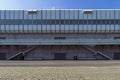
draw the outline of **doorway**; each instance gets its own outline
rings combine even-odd
[[[114,56],[114,60],[120,60],[120,53],[114,53],[113,58]]]
[[[66,53],[54,53],[54,60],[66,60]]]

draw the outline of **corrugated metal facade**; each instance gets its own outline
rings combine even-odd
[[[58,59],[63,59],[63,57],[66,57],[66,59],[114,59],[114,54],[116,53],[120,53],[120,46],[119,48],[120,42],[120,10],[94,10],[96,9],[91,10],[87,10],[83,9],[84,10],[79,10],[75,9],[77,10],[0,10],[0,50],[0,56],[6,57],[0,59],[10,59],[8,60],[17,59],[23,59],[23,56],[25,60],[31,60],[52,59],[56,59],[55,56],[60,57],[58,56],[62,56]],[[87,45],[93,45],[91,46],[85,46]],[[61,52],[62,55],[60,55]],[[105,47],[108,46],[107,48]],[[36,47],[35,49],[33,48]]]

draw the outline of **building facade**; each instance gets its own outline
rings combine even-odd
[[[93,10],[82,9],[78,10],[74,10],[0,10],[0,60],[104,60],[106,59],[110,60],[115,59],[120,59],[120,10],[107,10],[101,9],[97,10],[93,9]]]

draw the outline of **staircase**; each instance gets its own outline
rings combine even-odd
[[[93,53],[95,54],[93,55],[100,55],[108,59],[108,60],[112,60],[112,58],[99,51],[97,51],[88,46],[82,46]]]
[[[32,46],[34,47],[31,47],[23,51],[19,52],[16,54],[8,58],[8,60],[11,60],[20,55],[20,54],[25,55],[29,52],[36,48],[36,46]]]

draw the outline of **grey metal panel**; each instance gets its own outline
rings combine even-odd
[[[96,19],[97,17],[97,10],[93,10],[92,13],[92,19]]]
[[[88,32],[93,32],[93,28],[92,30],[93,26],[91,25],[87,25],[88,29]]]
[[[92,27],[92,32],[96,32],[97,30],[97,26],[95,25],[91,25]]]
[[[15,12],[16,11],[12,10],[10,12],[10,19],[15,19]]]
[[[23,28],[24,33],[28,33],[28,25],[24,25],[24,30]]]
[[[70,34],[71,33],[73,33],[74,27],[73,25],[69,25]]]
[[[5,19],[5,10],[1,10],[1,19]]]
[[[101,28],[102,25],[97,25],[97,32],[99,32],[100,33],[102,29],[102,26]]]
[[[37,28],[38,32],[39,34],[42,30],[42,25],[38,25],[38,30]]]
[[[83,25],[79,25],[78,28],[79,26],[79,33],[83,32]]]
[[[38,27],[37,25],[32,25],[33,27],[32,33],[33,31],[33,33],[37,33]]]
[[[79,11],[78,10],[74,10],[74,19],[79,19]]]
[[[20,11],[19,10],[15,10],[15,19],[19,19],[19,13]]]
[[[56,33],[60,33],[60,25],[56,25]]]
[[[31,33],[33,32],[33,25],[28,25],[28,32]]]
[[[74,10],[70,10],[69,14],[70,12],[70,19],[74,19]]]
[[[19,32],[22,33],[23,33],[24,27],[23,25],[19,25]]]
[[[47,11],[46,10],[42,10],[42,19],[47,19]]]
[[[65,33],[69,33],[69,31],[70,25],[65,25]]]
[[[56,25],[51,25],[51,33],[55,33],[56,29]]]
[[[101,11],[97,11],[97,19],[101,19],[102,15],[102,11],[100,10]]]
[[[116,10],[115,13],[115,19],[120,19],[120,10]]]
[[[102,12],[101,17],[101,19],[106,19],[106,11],[104,10],[100,11]]]
[[[82,10],[79,10],[79,19],[83,19],[83,15]]]
[[[64,33],[65,31],[65,25],[61,25],[60,29],[61,27],[60,31],[61,29],[61,33]]]
[[[24,19],[28,19],[28,15],[27,11],[24,10],[23,15],[24,15]]]
[[[60,10],[56,10],[56,19],[60,19]]]
[[[42,25],[42,33],[46,33],[47,29],[47,26],[46,25]]]
[[[62,20],[63,19],[65,18],[65,10],[61,10],[61,16],[60,14]]]
[[[56,19],[56,11],[55,10],[51,10],[51,19]]]
[[[77,33],[78,33],[78,25],[74,25],[74,32]]]
[[[120,25],[115,25],[115,32],[120,32]]]
[[[47,12],[45,13],[47,13],[46,17],[47,19],[51,19],[51,10],[47,10]]]
[[[10,26],[9,25],[5,25],[5,32],[8,33],[10,32]]]
[[[32,19],[37,19],[38,12],[37,10],[37,14],[32,14]]]
[[[115,19],[115,14],[114,10],[111,10],[111,19]]]
[[[17,12],[19,12],[19,19],[24,19],[24,12],[25,11],[21,10]]]
[[[65,15],[65,19],[69,19],[71,15],[70,14],[70,10],[65,10],[65,14],[63,15]]]
[[[19,33],[19,26],[17,25],[13,25],[14,27],[15,32],[18,33]]]
[[[10,19],[10,10],[6,10],[6,14],[5,15],[6,19]]]
[[[101,25],[101,32],[105,32],[106,30],[106,25]]]
[[[112,11],[108,10],[106,12],[106,19],[110,19],[111,12]]]
[[[49,33],[51,32],[51,25],[46,25],[46,32]]]
[[[37,19],[41,19],[42,17],[42,11],[40,10],[38,10],[37,17]]]
[[[110,27],[110,32],[115,32],[115,25],[109,25]]]
[[[92,12],[91,14],[87,14],[87,19],[92,19],[92,15],[93,17],[94,15]]]
[[[25,16],[28,16],[28,19],[33,19],[33,15],[36,15],[34,14],[29,14],[26,12],[27,15]]]

